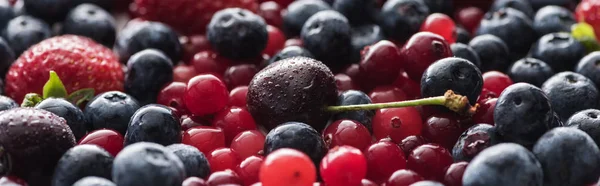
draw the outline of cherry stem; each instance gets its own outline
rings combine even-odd
[[[411,100],[396,102],[383,103],[371,104],[353,105],[337,106],[330,106],[326,107],[326,111],[331,112],[345,112],[349,111],[372,110],[388,108],[396,108],[409,107],[429,105],[434,105],[443,106],[451,110],[460,114],[467,115],[473,115],[476,111],[479,106],[478,104],[471,106],[466,96],[455,94],[452,90],[448,90],[443,96],[441,96]]]

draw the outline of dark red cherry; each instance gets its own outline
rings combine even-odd
[[[446,58],[452,56],[452,52],[448,43],[442,36],[429,32],[419,32],[412,36],[404,46],[401,51],[402,55],[406,60],[405,69],[409,77],[414,80],[420,82],[423,73],[431,64],[440,59]]]
[[[370,46],[365,47],[360,54],[362,55],[359,67],[360,72],[364,75],[365,80],[375,85],[386,85],[392,83],[398,75],[403,66],[403,58],[401,57],[399,48],[395,44],[391,42],[386,40],[382,40]]]
[[[119,133],[115,131],[107,129],[100,129],[89,133],[86,135],[79,141],[78,145],[87,144],[91,144],[96,145],[104,149],[112,155],[116,156],[123,148],[124,137]]]

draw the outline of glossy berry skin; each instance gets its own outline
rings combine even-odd
[[[253,77],[259,70],[254,64],[239,64],[241,65],[237,65],[229,67],[225,72],[223,79],[224,79],[224,83],[228,86],[229,90],[239,86],[246,86],[249,84]]]
[[[400,146],[406,156],[407,156],[416,148],[427,143],[427,140],[421,136],[417,135],[412,135],[414,136],[409,136],[405,138],[399,143],[398,142],[398,146]]]
[[[216,149],[207,155],[207,158],[210,165],[210,172],[224,171],[228,169],[233,170],[236,166],[241,161],[233,151],[229,148],[218,148],[220,149]]]
[[[182,162],[175,154],[165,147],[158,144],[147,142],[139,142],[126,147],[123,151],[116,156],[113,163],[112,178],[116,185],[140,186],[144,185],[151,186],[180,185],[184,180],[186,176],[184,166]],[[147,171],[149,170],[162,170],[160,171]]]
[[[454,58],[447,58],[437,61],[427,68],[421,79],[421,95],[424,97],[431,97],[444,95],[447,90],[451,90],[460,95],[467,96],[471,104],[476,103],[477,99],[481,92],[483,84],[483,79],[480,71],[476,66],[464,59],[452,57]]]
[[[429,142],[438,144],[443,147],[447,149],[451,149],[454,145],[463,131],[463,129],[461,125],[462,123],[458,117],[452,114],[435,114],[425,119],[423,124],[422,135],[425,138],[429,140]]]
[[[546,63],[538,59],[532,58],[524,58],[515,62],[508,70],[507,75],[516,83],[522,82],[531,84],[540,87],[548,79],[554,75],[553,69]]]
[[[577,22],[573,13],[568,9],[563,7],[551,5],[542,8],[538,10],[534,17],[533,24],[535,30],[539,36],[541,36],[552,33],[559,32],[571,32],[571,26]]]
[[[518,10],[509,7],[505,7],[491,12],[486,13],[475,35],[482,35],[489,34],[494,35],[503,40],[510,49],[511,57],[513,59],[518,59],[524,57],[531,46],[535,41],[538,36],[533,28],[533,24],[530,18],[522,12]],[[518,40],[514,39],[514,33],[520,33],[518,34],[524,38]]]
[[[523,147],[517,144],[511,143],[503,143],[490,147],[483,151],[470,162],[465,171],[462,180],[464,186],[485,185],[495,186],[506,185],[543,185],[543,172],[540,164],[533,154]]]
[[[105,128],[114,130],[125,136],[130,119],[133,115],[140,107],[137,101],[129,95],[122,92],[112,91],[98,95],[87,104],[84,110],[84,114],[86,118],[88,127],[88,131]]]
[[[215,185],[230,185],[228,184],[234,185],[238,185],[242,183],[242,179],[241,181],[240,178],[236,173],[231,170],[225,170],[223,171],[213,172],[207,180],[206,184],[210,186]]]
[[[481,101],[483,102],[478,102],[480,106],[477,111],[472,117],[474,123],[482,123],[493,124],[494,122],[494,112],[498,99],[496,98],[490,98],[486,99]]]
[[[334,1],[332,5],[333,9],[339,12],[343,15],[348,18],[349,22],[353,25],[361,25],[365,24],[372,23],[378,18],[378,13],[377,5],[375,0],[366,0],[368,1],[360,0],[341,0],[339,1]]]
[[[197,177],[204,178],[208,177],[211,171],[209,163],[206,156],[196,148],[192,146],[184,144],[174,144],[167,146],[167,149],[174,153],[182,162],[185,169],[186,175],[188,177],[193,177],[193,176]]]
[[[111,180],[104,178],[93,176],[89,176],[84,178],[83,178],[74,183],[73,186],[87,186],[91,185],[96,186],[116,186]]]
[[[88,176],[95,176],[110,179],[111,177],[111,173],[114,157],[102,148],[94,145],[78,145],[68,150],[58,161],[54,174],[51,185],[71,185],[81,179]]]
[[[112,130],[106,129],[101,129],[89,133],[81,139],[78,143],[78,145],[82,145],[89,144],[98,146],[110,153],[113,157],[117,155],[123,148],[123,136],[117,132]]]
[[[244,131],[249,130],[256,130],[257,128],[254,120],[251,115],[246,109],[242,108],[235,107],[231,107],[221,111],[216,114],[213,119],[211,125],[218,128],[222,129],[225,135],[226,144],[231,144],[231,143],[235,136]]]
[[[600,77],[597,73],[600,71],[600,67],[599,69],[596,64],[600,59],[600,52],[593,52],[588,54],[579,61],[575,69],[575,72],[585,76],[595,83],[594,84],[598,87],[600,86]]]
[[[273,152],[266,157],[260,169],[259,178],[263,186],[297,185],[311,185],[316,181],[317,173],[315,166],[309,157],[305,154],[296,150],[287,148],[283,148]]]
[[[141,105],[145,105],[155,103],[158,95],[162,87],[173,81],[173,62],[160,51],[153,49],[147,49],[136,53],[132,56],[127,63],[128,70],[125,76],[125,92],[134,97]]]
[[[300,56],[311,58],[315,58],[310,51],[300,46],[287,46],[277,53],[271,57],[268,61],[267,65],[269,65],[281,60],[293,57]]]
[[[531,57],[542,60],[552,67],[556,72],[569,71],[573,70],[581,58],[585,57],[585,47],[568,33],[552,33],[542,36],[537,42],[531,49]]]
[[[420,27],[422,23],[430,12],[428,7],[420,0],[390,0],[386,1],[381,10],[379,24],[383,29],[386,34],[389,38],[400,42],[404,42],[408,40],[412,35],[418,32]]]
[[[297,36],[301,33],[303,25],[306,23],[309,18],[318,12],[331,9],[330,5],[323,1],[293,1],[282,14],[283,16],[283,30],[287,37],[292,37]]]
[[[456,20],[458,24],[464,26],[466,30],[470,33],[475,33],[476,30],[484,16],[485,12],[483,11],[479,8],[472,6],[468,6],[470,7],[463,8],[459,10],[457,10],[455,17]]]
[[[170,107],[176,109],[176,110],[182,112],[180,111],[186,112],[185,103],[184,105],[183,97],[187,86],[186,83],[178,82],[171,82],[161,89],[156,99],[156,103]]]
[[[424,180],[425,181],[420,181],[410,185],[411,186],[443,186],[445,185],[441,183],[436,181]]]
[[[76,139],[77,140],[81,139],[87,132],[85,123],[86,123],[84,115],[82,111],[77,107],[71,103],[61,98],[47,98],[34,107],[37,108],[42,109],[53,113],[62,118],[66,120],[67,124],[72,131]]]
[[[239,165],[236,166],[235,171],[245,185],[250,185],[259,182],[259,174],[260,168],[263,162],[263,158],[262,157],[254,156],[250,156],[241,161]]]
[[[71,2],[68,0],[58,0],[42,1],[28,0],[24,0],[24,6],[27,12],[32,12],[31,15],[42,18],[46,21],[52,23],[63,20],[67,14],[70,7],[71,9]]]
[[[14,108],[0,113],[0,130],[12,135],[0,135],[0,143],[5,152],[0,157],[4,165],[10,165],[0,170],[2,173],[16,176],[28,182],[29,185],[35,186],[49,185],[56,164],[59,159],[67,150],[75,145],[75,139],[65,120],[58,116],[50,112],[44,110],[32,108]]]
[[[389,186],[407,186],[414,183],[424,180],[421,176],[413,171],[405,169],[401,169],[394,172],[384,184],[384,185]]]
[[[452,157],[448,150],[438,145],[434,144],[425,144],[414,149],[410,154],[407,159],[407,167],[420,175],[425,179],[430,180],[443,180],[446,168],[453,163]]]
[[[334,77],[336,82],[336,86],[338,90],[338,92],[343,92],[343,91],[360,89],[358,86],[348,75],[339,73],[341,74],[336,74]]]
[[[346,18],[341,14],[332,10],[327,10],[316,13],[308,19],[302,28],[301,37],[304,47],[314,55],[316,59],[321,61],[331,68],[339,68],[347,64],[354,62],[351,58],[353,50],[352,46],[351,29],[347,18]]]
[[[368,166],[367,170],[367,178],[377,183],[382,183],[386,181],[395,171],[406,168],[406,160],[404,155],[401,149],[395,144],[391,142],[387,141],[380,141],[373,144],[363,151],[367,161]]]
[[[390,138],[396,143],[398,143],[405,138],[412,135],[420,135],[422,128],[422,119],[418,111],[414,108],[410,107],[404,108],[397,108],[383,109],[377,110],[373,119],[373,134],[376,139]]]
[[[474,38],[470,41],[468,45],[477,53],[480,58],[481,62],[480,68],[482,72],[486,72],[492,70],[505,71],[503,70],[507,69],[511,62],[511,59],[509,59],[510,51],[507,45],[499,38],[493,35],[481,35]]]
[[[456,39],[454,33],[456,26],[453,20],[448,16],[444,14],[440,13],[435,13],[431,14],[426,18],[421,26],[420,31],[423,32],[423,31],[430,32],[437,34],[443,37],[447,42],[451,44],[456,42]]]
[[[165,146],[181,142],[181,126],[178,119],[172,110],[165,106],[156,104],[151,104],[138,109],[132,116],[126,133],[124,137],[124,145],[126,146],[143,141],[156,143]]]
[[[379,86],[372,90],[369,94],[369,96],[373,102],[374,103],[383,103],[401,101],[407,100],[408,96],[399,88],[394,86],[388,85],[384,86]]]
[[[472,63],[477,67],[481,67],[481,60],[478,54],[474,49],[467,45],[462,43],[454,43],[450,45],[451,51],[452,49],[452,54],[456,57],[462,58],[467,60]]]
[[[270,25],[267,25],[268,38],[267,39],[267,44],[265,48],[262,52],[262,54],[267,54],[265,55],[273,56],[276,52],[280,51],[283,47],[285,47],[286,38],[282,31],[278,28],[274,26]]]
[[[315,165],[319,165],[323,157],[327,153],[325,144],[322,137],[317,131],[306,124],[297,122],[288,122],[282,124],[276,128],[271,130],[266,136],[264,147],[264,154],[268,155],[275,150],[283,148],[288,148],[295,149],[304,153],[309,156]]]
[[[359,66],[360,73],[363,74],[364,81],[375,83],[378,85],[389,85],[395,80],[403,66],[403,61],[402,57],[400,53],[400,49],[393,43],[387,40],[383,40],[376,43],[370,46],[365,47],[362,51],[362,55]]]
[[[248,87],[246,86],[239,86],[241,87],[237,87],[230,91],[229,98],[229,106],[233,106],[238,107],[245,108],[246,106],[247,101],[246,100],[248,89]]]
[[[235,136],[232,141],[230,147],[237,155],[240,159],[244,159],[251,156],[256,155],[256,156],[260,155],[262,150],[263,150],[265,139],[266,138],[264,134],[257,130],[249,130],[242,132]]]
[[[468,129],[460,135],[458,140],[452,150],[452,156],[455,162],[464,161],[470,161],[478,154],[485,149],[496,144],[497,142],[495,134],[495,130],[492,125],[488,124],[476,124]]]
[[[287,7],[280,6],[282,5],[277,2],[273,1],[265,1],[260,3],[259,8],[257,14],[265,19],[265,22],[269,25],[271,25],[278,28],[282,28],[283,20],[282,10]]]
[[[313,59],[302,57],[292,57],[273,64],[265,68],[255,75],[248,88],[247,103],[248,109],[257,123],[264,126],[267,130],[272,129],[281,124],[290,121],[294,121],[307,123],[317,130],[322,130],[326,125],[332,113],[322,111],[324,106],[336,104],[338,94],[333,73],[322,63]]]
[[[495,11],[499,10],[503,8],[512,8],[516,10],[520,11],[528,17],[531,18],[534,16],[534,11],[529,1],[515,0],[496,0],[492,5],[489,11]]]
[[[330,149],[339,146],[345,145],[354,147],[363,150],[367,148],[371,143],[371,137],[369,132],[366,127],[359,123],[353,120],[337,120],[329,125],[324,129],[323,134],[323,138],[329,150]]]
[[[361,184],[361,180],[366,177],[367,171],[367,161],[361,150],[350,146],[339,146],[330,150],[326,156],[323,159],[320,166],[320,174],[323,182],[329,186],[336,186],[357,185]]]
[[[445,185],[450,186],[462,186],[462,178],[468,164],[467,162],[456,162],[449,166],[444,177],[443,181]]]
[[[366,127],[368,131],[372,131],[372,119],[375,113],[374,111],[370,110],[364,110],[362,111],[351,111],[338,113],[334,115],[335,120],[339,120],[343,119],[354,120]],[[341,93],[338,97],[338,105],[344,105],[367,104],[373,103],[369,96],[362,92],[357,90],[349,90]]]
[[[195,54],[190,62],[195,69],[198,74],[202,74],[209,73],[213,74],[220,75],[224,74],[225,70],[232,64],[231,60],[224,57],[211,50],[205,50],[199,52]]]
[[[565,126],[576,128],[581,130],[585,132],[594,140],[596,144],[600,144],[600,130],[598,130],[600,126],[600,120],[598,120],[600,114],[600,110],[594,109],[585,109],[587,110],[580,111],[571,116],[565,123]]]
[[[115,42],[116,36],[116,25],[115,20],[110,13],[98,6],[93,4],[82,4],[72,9],[67,16],[63,24],[61,32],[63,34],[70,34],[84,36],[88,37],[105,46],[112,48]]]
[[[259,56],[267,44],[269,37],[266,24],[263,18],[246,9],[236,8],[226,8],[215,13],[207,27],[207,36],[212,48],[216,50],[219,54],[232,59],[244,59]],[[241,30],[245,30],[245,32],[238,32]]]
[[[495,71],[489,71],[482,74],[483,82],[483,88],[484,88],[499,95],[500,95],[505,88],[513,84],[513,82],[509,76],[501,72]]]
[[[600,28],[598,25],[598,20],[594,17],[598,17],[598,11],[600,8],[600,3],[593,1],[585,0],[587,1],[583,1],[577,5],[577,7],[575,11],[577,19],[580,22],[584,22],[588,23],[594,27],[595,35],[598,36],[600,35]]]
[[[198,126],[189,129],[184,132],[182,139],[182,143],[193,146],[199,149],[202,153],[207,154],[218,148],[225,147],[225,138],[224,134],[222,130],[217,128],[204,126]]]
[[[143,22],[129,23],[119,33],[116,39],[115,48],[116,53],[119,55],[121,62],[125,63],[131,56],[140,51],[151,48],[161,51],[170,58],[173,63],[177,64],[181,58],[183,53],[182,46],[176,33],[168,26],[160,22],[144,21]]]
[[[402,56],[406,58],[405,66],[405,70],[411,80],[420,81],[423,74],[429,66],[438,60],[448,57],[452,57],[452,52],[449,44],[440,36],[436,34],[429,32],[419,32],[411,37],[401,50]]]
[[[201,178],[195,177],[188,177],[183,181],[182,186],[208,186],[205,180]]]
[[[4,96],[0,96],[0,111],[3,111],[8,110],[14,108],[20,107],[15,101],[8,97]]]
[[[598,90],[592,81],[582,75],[571,72],[562,72],[553,76],[544,83],[541,88],[548,97],[553,108],[562,121],[566,121],[569,117],[579,111],[592,108],[596,109],[600,106],[598,102],[588,100],[598,100],[600,96]]]
[[[3,31],[2,36],[8,42],[10,46],[14,51],[17,56],[21,55],[25,50],[34,45],[47,38],[51,37],[51,31],[47,23],[43,22],[43,21],[33,17],[25,15],[21,15],[10,20],[6,26]]]
[[[186,90],[184,96],[184,100],[186,107],[192,114],[200,116],[211,114],[215,113],[223,109],[227,105],[228,101],[229,93],[226,86],[220,79],[213,75],[209,74],[199,75],[193,78],[188,82]]]

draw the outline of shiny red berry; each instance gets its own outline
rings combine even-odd
[[[266,47],[263,51],[263,53],[272,56],[282,49],[283,49],[284,46],[286,41],[286,37],[285,36],[281,30],[274,26],[269,25],[267,26],[268,38],[268,42]]]
[[[453,160],[451,155],[448,150],[436,144],[425,144],[414,149],[408,157],[407,165],[409,169],[414,171],[425,178],[427,180],[431,180],[442,181],[445,174],[446,168],[452,164]]]
[[[468,7],[462,9],[458,11],[455,17],[457,21],[457,23],[461,25],[468,31],[472,34],[474,34],[484,16],[485,12],[480,9],[476,7]]]
[[[447,149],[452,149],[459,137],[463,133],[463,128],[460,123],[459,117],[451,113],[449,114],[435,114],[426,119],[423,125],[422,136],[429,140],[429,142],[438,144]]]
[[[336,87],[337,85],[338,92],[341,92],[349,90],[359,90],[359,88],[349,76],[345,74],[337,74],[334,76],[336,83]]]
[[[255,156],[251,156],[246,158],[235,168],[235,171],[238,175],[242,181],[244,185],[250,185],[259,182],[259,171],[263,161],[262,157]]]
[[[239,162],[240,161],[236,154],[229,148],[219,148],[206,155],[207,160],[208,159],[210,166],[211,172],[223,171],[228,169],[233,170]]]
[[[481,93],[478,99],[477,103],[481,105],[485,103],[488,99],[494,98],[498,98],[499,96],[500,95],[493,92],[487,89],[483,88]]]
[[[399,143],[405,138],[412,135],[420,135],[422,128],[422,120],[419,112],[415,108],[411,107],[407,107],[403,108],[397,108],[383,109],[377,110],[374,116],[372,121],[373,129],[373,133],[376,139],[391,138],[395,143]]]
[[[208,186],[206,182],[206,181],[201,178],[195,177],[189,177],[183,181],[182,186]]]
[[[222,75],[225,71],[231,64],[230,60],[220,56],[220,55],[215,52],[211,50],[204,50],[194,55],[193,59],[190,63],[195,69],[198,74],[213,74]]]
[[[406,72],[410,78],[416,81],[420,82],[423,73],[431,64],[440,59],[446,58],[452,56],[452,52],[449,44],[442,36],[429,32],[419,32],[412,36],[404,46],[401,50],[402,55],[405,59],[405,68]]]
[[[297,38],[289,38],[291,39],[287,39],[284,45],[284,47],[293,46],[298,46],[302,47],[303,45],[303,41],[301,39]]]
[[[261,3],[260,2],[258,13],[259,16],[263,17],[268,25],[272,25],[276,27],[281,28],[283,21],[282,15],[281,13],[282,11],[285,7],[280,6],[277,2],[273,1],[266,1]]]
[[[189,36],[181,36],[179,39],[181,44],[183,48],[183,61],[188,62],[193,59],[194,55],[199,52],[205,50],[209,50],[211,49],[210,44],[206,36],[202,35],[193,35]]]
[[[159,93],[157,99],[157,103],[163,105],[174,108],[178,111],[186,111],[185,103],[184,103],[183,99],[187,85],[185,83],[179,82],[172,82],[163,88]]]
[[[413,171],[404,169],[400,170],[398,170],[393,173],[388,179],[385,183],[385,186],[408,186],[414,183],[424,180],[421,176]]]
[[[243,184],[242,180],[240,178],[236,173],[231,170],[225,170],[223,171],[213,172],[208,178],[206,183],[210,186],[216,186],[228,184],[237,185],[235,184],[239,185]]]
[[[401,149],[395,144],[391,142],[387,141],[381,141],[371,145],[365,150],[364,154],[367,160],[368,169],[367,178],[377,183],[382,183],[386,181],[395,171],[406,168],[406,160],[404,155]]]
[[[324,182],[328,186],[342,186],[357,185],[361,184],[361,180],[366,177],[367,171],[367,162],[365,157],[362,152],[358,149],[354,147],[348,146],[339,146],[330,150],[325,156],[321,162],[320,167],[320,175]]]
[[[247,86],[250,82],[254,76],[259,70],[254,64],[239,64],[241,65],[237,65],[229,67],[225,72],[223,76],[224,77],[224,81],[228,88],[232,89],[239,86]]]
[[[509,76],[501,72],[495,71],[490,71],[486,72],[482,75],[484,82],[482,87],[498,95],[500,95],[505,88],[513,84],[513,82]]]
[[[205,126],[209,124],[204,124],[204,121],[198,121],[193,119],[193,117],[187,116],[188,115],[181,117],[180,121],[181,121],[182,130],[185,131],[192,128],[199,126]]]
[[[404,152],[405,155],[407,156],[417,147],[427,143],[426,139],[421,136],[416,136],[412,135],[414,136],[409,136],[402,140],[400,144],[399,142],[399,145]]]
[[[378,186],[378,184],[374,183],[374,182],[367,179],[362,179],[361,181],[361,185],[359,186]]]
[[[208,74],[206,75],[199,75],[193,78],[188,82],[186,90],[184,96],[184,100],[186,107],[192,114],[201,116],[215,113],[225,108],[228,102],[229,93],[224,83],[218,78],[213,75]]]
[[[187,83],[190,79],[194,77],[198,74],[193,66],[190,65],[180,64],[173,69],[173,81],[176,82],[182,82]]]
[[[399,88],[404,91],[405,94],[411,99],[416,99],[421,97],[420,84],[420,83],[413,80],[409,78],[406,72],[402,72],[397,78],[392,85],[393,85]]]
[[[229,106],[235,106],[243,108],[246,108],[246,103],[247,103],[246,99],[248,90],[248,87],[246,86],[239,86],[241,87],[237,87],[230,91],[229,98]]]
[[[434,13],[429,15],[421,25],[420,31],[426,31],[434,33],[439,35],[443,37],[450,44],[454,43],[456,40],[454,32],[456,26],[453,20],[448,16],[444,14],[440,13]]]
[[[183,134],[182,143],[193,146],[197,148],[205,154],[209,154],[214,150],[218,148],[225,147],[225,136],[222,130],[218,128],[206,126],[199,126],[186,130]]]
[[[123,136],[119,133],[115,131],[107,129],[100,129],[89,133],[86,135],[79,141],[78,145],[87,144],[92,144],[101,147],[111,154],[111,155],[116,156],[123,148],[123,144],[124,140]]]
[[[354,147],[363,150],[367,148],[371,143],[372,138],[368,130],[364,125],[352,120],[339,120],[332,123],[326,127],[323,131],[323,138],[325,141],[328,148],[333,148],[337,146],[341,146],[345,145]]]
[[[235,107],[231,107],[217,113],[214,117],[212,124],[212,126],[222,129],[225,135],[226,144],[230,145],[235,136],[244,131],[249,130],[256,130],[257,126],[251,114],[244,108]]]
[[[593,26],[597,40],[600,41],[600,2],[593,0],[589,0],[587,1],[583,1],[579,3],[576,9],[576,12],[577,20],[581,22],[585,22]]]
[[[462,186],[462,178],[466,168],[468,164],[467,162],[456,162],[458,163],[454,163],[448,168],[444,177],[443,183],[447,186]]]
[[[265,140],[265,135],[257,130],[247,130],[236,135],[231,143],[231,149],[237,154],[239,158],[243,159],[255,155],[260,155],[263,149]]]
[[[369,81],[375,85],[386,85],[392,83],[398,75],[403,66],[403,59],[400,54],[400,50],[395,44],[391,42],[386,40],[382,40],[370,46],[364,48],[361,53],[362,57],[359,65],[361,73],[364,74],[365,81]]]
[[[475,114],[473,116],[473,121],[478,124],[480,123],[484,123],[492,125],[494,125],[494,111],[498,98],[490,98],[492,99],[487,99],[484,103],[480,104],[480,106],[477,110]]]
[[[259,176],[261,182],[263,186],[272,186],[295,185],[299,186],[312,185],[316,180],[317,175],[316,168],[311,159],[305,154],[297,150],[287,148],[283,148],[272,152],[266,157],[261,166]]]
[[[369,97],[370,97],[373,103],[381,103],[394,102],[407,100],[407,95],[401,89],[394,86],[388,85],[384,86],[379,86],[374,89],[369,93]]]

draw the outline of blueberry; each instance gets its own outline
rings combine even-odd
[[[226,8],[215,13],[207,27],[207,37],[213,49],[223,56],[235,59],[243,59],[256,57],[261,55],[261,53],[266,47],[268,40],[267,26],[264,19],[248,10],[239,8]]]
[[[499,10],[503,8],[512,8],[516,10],[520,11],[530,18],[534,17],[534,11],[531,5],[528,0],[496,0],[492,5],[489,11],[491,12]]]
[[[161,52],[154,49],[147,49],[137,53],[132,56],[127,63],[128,71],[127,71],[124,84],[125,92],[137,99],[141,105],[145,105],[156,102],[156,98],[163,87],[168,83],[173,82],[173,64],[170,59]]]
[[[586,53],[585,47],[575,39],[568,33],[553,33],[545,35],[538,40],[531,50],[531,57],[542,60],[552,67],[556,72],[569,71],[573,70],[580,59],[584,57]]]
[[[574,71],[585,76],[595,83],[596,87],[600,87],[600,51],[596,51],[588,54],[579,61]]]
[[[91,131],[104,128],[114,130],[123,135],[126,133],[130,119],[132,116],[140,107],[136,100],[127,94],[117,91],[111,91],[98,95],[87,104],[84,110],[84,115],[85,115],[88,127],[88,131]]]
[[[352,48],[351,28],[346,18],[339,13],[332,10],[328,10],[324,11],[320,11],[308,19],[302,29],[301,37],[305,48],[309,50],[316,58],[316,59],[321,61],[331,68],[343,66],[346,64],[351,63],[353,49]]]
[[[313,128],[306,124],[298,122],[288,122],[280,125],[269,132],[266,137],[264,145],[264,152],[265,156],[274,151],[281,148],[290,148],[298,150],[308,155],[316,166],[319,165],[321,160],[327,152],[325,144],[320,134]]]
[[[496,144],[498,142],[494,127],[489,124],[478,124],[472,126],[464,132],[461,135],[452,150],[452,155],[455,162],[466,161],[471,161],[478,154],[485,149]]]
[[[53,113],[65,119],[69,127],[72,131],[77,141],[83,137],[87,133],[86,126],[86,122],[84,114],[81,110],[70,102],[66,101],[65,99],[59,98],[47,98],[34,107],[37,108],[42,109]]]
[[[9,109],[20,107],[19,106],[13,99],[12,99],[8,97],[1,95],[0,96],[0,111],[10,110]]]
[[[108,11],[109,10],[113,9],[112,8],[118,0],[71,0],[72,7],[75,7],[82,4],[93,4],[102,8]]]
[[[89,176],[84,178],[83,178],[74,183],[72,186],[116,186],[113,182],[105,178],[97,177],[93,176]]]
[[[596,109],[599,108],[599,102],[600,96],[598,90],[591,80],[582,75],[572,72],[561,72],[551,77],[543,84],[541,88],[549,98],[553,108],[562,121],[566,121],[570,116],[579,111],[592,108]]]
[[[543,186],[543,171],[540,164],[533,154],[523,147],[517,144],[511,143],[503,143],[485,149],[470,162],[465,171],[462,180],[464,186],[521,186]]]
[[[157,143],[163,145],[169,145],[181,142],[181,126],[178,118],[176,117],[174,112],[166,106],[155,104],[150,104],[138,109],[131,118],[127,131],[124,137],[124,146],[143,141]]]
[[[565,126],[572,127],[579,129],[587,133],[595,142],[600,147],[600,110],[594,109],[587,109],[582,111],[578,112],[573,115],[566,121]]]
[[[31,46],[38,43],[43,40],[51,36],[51,32],[50,28],[47,23],[43,22],[43,21],[33,17],[25,15],[16,17],[9,21],[7,25],[2,34],[3,38],[8,42],[14,53],[18,56],[26,50]]]
[[[370,110],[363,110],[361,111],[354,111],[342,112],[334,115],[334,120],[341,120],[343,119],[354,120],[364,125],[370,131],[372,131],[372,119],[375,113],[374,111]],[[356,90],[349,90],[341,93],[338,97],[338,105],[342,106],[346,105],[371,104],[372,102],[369,96],[363,92]]]
[[[410,186],[443,186],[445,185],[439,182],[426,180],[427,181],[419,181],[411,184]]]
[[[471,47],[465,44],[461,43],[454,43],[450,46],[454,56],[457,57],[465,59],[474,64],[475,66],[480,67],[481,65],[481,61],[478,54]]]
[[[430,65],[424,73],[421,79],[421,95],[424,97],[432,97],[444,95],[446,91],[451,90],[458,94],[468,97],[470,103],[475,104],[482,90],[483,82],[482,75],[479,69],[469,61],[461,58],[450,57],[439,60]]]
[[[511,63],[509,56],[510,51],[504,41],[497,37],[493,35],[481,35],[474,38],[470,41],[468,45],[476,52],[480,59],[481,63],[481,71],[485,72],[493,70],[501,71],[505,71]]]
[[[533,8],[537,10],[549,5],[553,5],[571,8],[571,9],[575,9],[575,6],[581,1],[579,0],[529,0]]]
[[[82,178],[89,176],[94,176],[111,179],[111,174],[114,157],[105,150],[95,145],[84,145],[86,144],[76,146],[68,150],[59,160],[55,170],[51,186],[70,186]]]
[[[430,13],[429,9],[425,3],[421,0],[389,0],[385,2],[382,8],[380,17],[379,24],[383,29],[386,36],[399,42],[404,42],[408,40],[412,35],[418,32],[422,23],[429,14]]]
[[[68,12],[71,7],[71,0],[23,0],[25,8],[27,11],[27,13],[44,20],[49,23],[52,23],[64,20],[64,19]]]
[[[69,34],[85,36],[91,38],[97,42],[102,44],[107,47],[112,48],[115,42],[116,34],[115,23],[115,19],[105,10],[98,6],[91,4],[82,4],[72,9],[63,23],[62,32],[64,34]]]
[[[292,37],[300,35],[303,26],[309,18],[318,12],[331,9],[330,5],[323,1],[319,0],[309,0],[307,1],[295,1],[290,4],[287,8],[282,15],[283,23],[283,31],[288,37]]]
[[[600,151],[591,137],[584,132],[573,128],[561,127],[552,130],[543,135],[535,145],[532,151],[541,164],[544,172],[544,186],[586,185],[596,182],[600,176]]]
[[[430,13],[444,13],[450,15],[453,13],[453,1],[455,0],[423,0],[425,4],[426,4],[430,11]]]
[[[186,172],[187,177],[192,177],[207,178],[210,173],[210,165],[205,155],[196,148],[196,147],[184,144],[173,144],[166,147],[177,156],[179,157],[183,164]]]
[[[361,25],[365,24],[374,23],[378,14],[377,2],[374,0],[335,0],[333,3],[333,9],[337,11],[346,17],[352,25]]]
[[[457,26],[454,31],[454,32],[456,39],[456,43],[459,43],[468,44],[471,39],[471,33],[468,32],[465,28],[458,26]]]
[[[119,56],[122,63],[126,63],[130,56],[142,50],[151,48],[160,50],[168,56],[176,65],[182,57],[182,47],[176,32],[166,25],[162,23],[158,22],[145,21],[140,23],[130,24],[123,28],[117,37],[115,45],[115,49]]]
[[[269,59],[267,65],[269,65],[281,60],[293,57],[299,56],[311,58],[315,57],[306,49],[302,47],[298,46],[289,46],[284,48]]]
[[[380,41],[385,39],[384,33],[383,32],[381,28],[377,25],[373,24],[368,24],[370,25],[364,25],[352,28],[351,33],[352,40],[353,54],[359,56],[355,58],[358,58],[359,60],[361,52],[364,48],[364,47],[372,45]]]
[[[547,6],[537,11],[534,18],[533,24],[534,28],[538,35],[542,36],[550,33],[559,32],[571,32],[571,26],[577,22],[573,13],[569,10],[563,7],[557,6]]]
[[[475,35],[480,35],[489,34],[494,35],[504,41],[510,50],[511,53],[510,58],[516,60],[525,56],[533,43],[537,40],[538,36],[533,28],[532,20],[521,11],[511,8],[501,8],[501,9],[491,12],[486,13],[477,30]],[[515,39],[516,35],[519,39]]]
[[[18,14],[11,4],[9,0],[0,0],[0,28],[4,28],[10,20],[17,16]]]
[[[523,58],[523,59],[516,61],[508,70],[507,74],[515,83],[522,82],[531,84],[540,87],[549,78],[554,75],[554,72],[550,66],[544,62],[540,60],[533,58]]]
[[[10,67],[15,60],[16,57],[14,52],[10,46],[7,42],[7,41],[2,38],[0,38],[0,78],[4,78]]]
[[[186,177],[184,165],[180,159],[172,152],[165,147],[158,144],[147,142],[139,142],[125,147],[116,157],[113,163],[112,177],[115,184],[121,186],[180,186]]]
[[[494,120],[498,135],[504,141],[517,143],[526,147],[532,147],[538,139],[547,131],[556,127],[554,113],[550,101],[545,93],[540,89],[530,84],[524,83],[516,83],[506,88],[500,95],[494,110]]]

